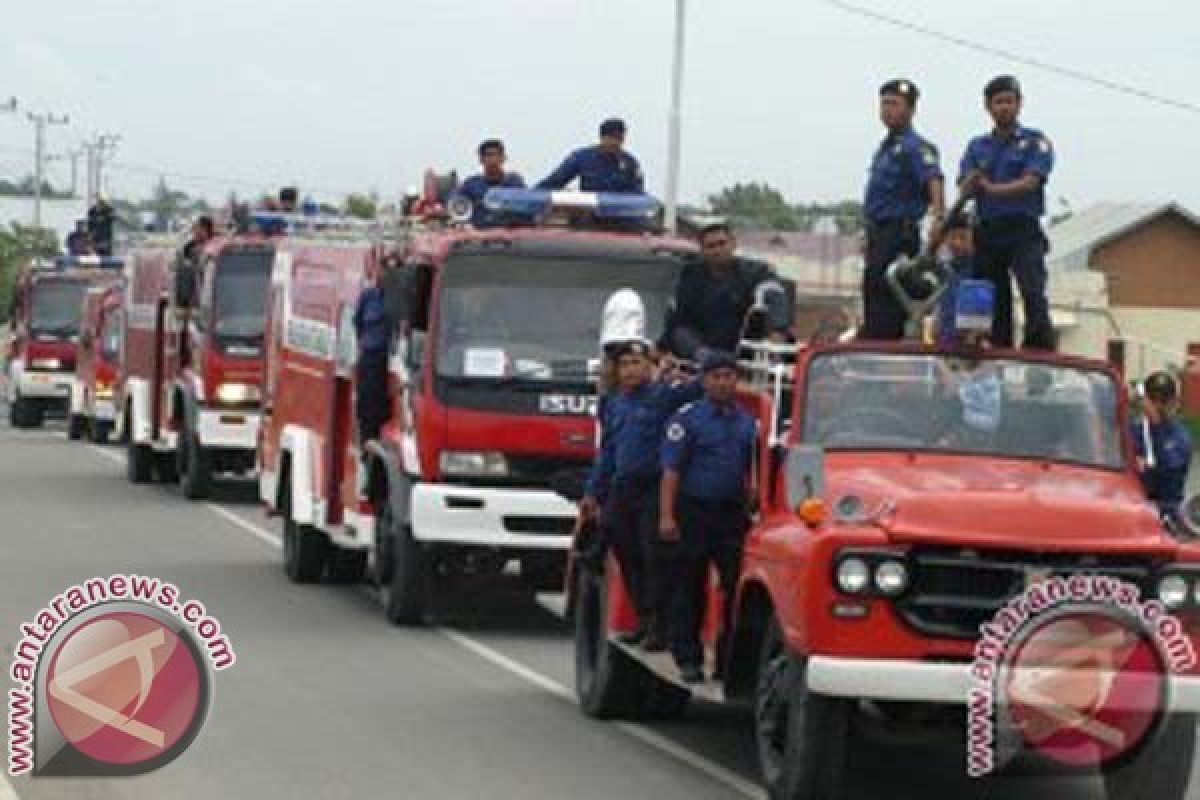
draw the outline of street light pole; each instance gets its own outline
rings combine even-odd
[[[682,117],[681,110],[684,68],[686,0],[676,0],[675,11],[675,35],[670,106],[668,122],[668,154],[665,208],[665,225],[668,231],[674,232],[677,227],[679,179],[680,172],[681,131]]]
[[[29,111],[28,118],[35,126],[35,151],[34,186],[33,228],[41,228],[41,212],[43,171],[45,156],[45,130],[48,125],[65,125],[69,123],[69,118],[65,115],[56,115],[49,113],[36,114]]]

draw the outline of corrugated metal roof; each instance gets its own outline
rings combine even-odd
[[[1047,234],[1050,241],[1049,266],[1051,270],[1079,270],[1088,268],[1092,251],[1098,246],[1107,242],[1154,218],[1166,213],[1177,213],[1200,227],[1200,219],[1183,206],[1173,203],[1100,203],[1087,208],[1048,229]]]

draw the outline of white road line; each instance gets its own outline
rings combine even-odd
[[[684,747],[643,725],[625,722],[612,723],[618,730],[704,774],[747,798],[764,800],[766,795],[761,787],[726,768]],[[575,699],[572,691],[556,681],[518,662],[489,646],[457,630],[446,628],[434,628],[448,639],[473,654],[553,696],[573,703]],[[277,549],[283,548],[281,539],[264,528],[248,521],[214,503],[204,503],[203,507],[258,539]],[[120,455],[91,444],[91,449],[113,461],[124,462]],[[0,800],[16,800],[5,796],[0,785]]]
[[[107,459],[115,463],[124,464],[125,460],[123,455],[95,444],[88,444],[87,447],[94,452]]]
[[[0,800],[19,800],[19,797],[9,781],[1,772],[0,774]]]

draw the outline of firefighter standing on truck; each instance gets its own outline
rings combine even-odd
[[[1133,433],[1139,475],[1149,498],[1157,507],[1164,520],[1173,525],[1179,525],[1187,479],[1192,457],[1192,442],[1187,429],[1176,415],[1179,394],[1176,380],[1168,373],[1158,372],[1149,376],[1143,384],[1143,395],[1140,399],[1142,418],[1135,422]]]
[[[525,188],[525,183],[520,173],[505,171],[506,154],[505,147],[500,139],[487,139],[478,146],[478,155],[482,168],[481,172],[466,179],[457,189],[456,194],[471,201],[471,224],[476,227],[486,227],[504,224],[504,217],[490,211],[484,204],[484,199],[488,191],[493,188]]]
[[[627,592],[638,613],[638,628],[630,635],[621,637],[626,644],[640,644],[648,653],[665,650],[665,601],[668,584],[663,580],[657,534],[660,469],[659,448],[668,417],[680,406],[699,397],[702,390],[698,381],[672,383],[667,375],[655,381],[647,342],[633,341],[613,345],[609,353],[616,366],[616,392],[605,396],[602,407],[600,449],[580,505],[581,517],[591,518],[600,512],[602,533],[618,560]]]
[[[894,295],[886,277],[888,267],[901,255],[916,256],[920,247],[920,221],[931,207],[935,225],[940,224],[944,215],[944,187],[937,148],[913,130],[912,123],[919,92],[910,80],[891,80],[880,88],[880,117],[889,132],[872,157],[864,201],[867,235],[862,293],[864,320],[861,337],[873,340],[902,339],[907,318],[904,308]]]
[[[383,289],[374,281],[360,292],[353,318],[358,348],[358,357],[356,371],[356,410],[359,423],[360,441],[364,443],[378,439],[382,426],[390,416],[387,377],[390,346],[392,335],[392,323],[388,312]]]
[[[1011,272],[1021,292],[1025,311],[1023,348],[1054,350],[1054,334],[1046,291],[1047,275],[1045,260],[1048,244],[1039,221],[1044,212],[1044,189],[1054,164],[1054,150],[1048,138],[1039,131],[1019,124],[1022,96],[1020,84],[1011,76],[999,76],[988,83],[984,90],[985,105],[995,124],[992,132],[971,139],[961,160],[959,182],[962,193],[975,195],[978,220],[976,239],[978,274],[995,285],[995,313],[992,339],[995,346],[1008,348],[1014,345]]]
[[[599,130],[600,144],[578,149],[571,153],[554,172],[537,184],[537,189],[562,189],[578,177],[580,191],[589,192],[644,193],[644,178],[639,162],[633,155],[624,149],[626,126],[623,120],[614,118],[604,121]]]
[[[685,683],[704,682],[704,653],[700,637],[706,604],[709,564],[715,565],[725,603],[722,612],[721,638],[717,651],[717,670],[721,669],[726,648],[722,644],[730,629],[732,602],[741,562],[743,541],[749,527],[754,500],[751,473],[756,432],[755,420],[734,401],[737,383],[736,359],[730,352],[710,351],[702,364],[705,398],[682,408],[669,422],[662,448],[662,478],[660,504],[660,538],[671,546],[672,586],[670,633],[672,653]]]

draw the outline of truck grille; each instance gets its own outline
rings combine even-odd
[[[591,464],[591,459],[575,459],[558,456],[524,455],[506,454],[509,471],[508,475],[501,477],[473,477],[462,479],[447,477],[445,482],[452,483],[458,482],[474,486],[507,488],[552,489],[555,479],[568,474],[577,474],[585,478]]]
[[[989,620],[1012,598],[1024,590],[1031,576],[1103,575],[1121,579],[1147,592],[1152,566],[1149,560],[1135,557],[1099,557],[1087,555],[947,549],[923,549],[912,552],[911,563],[913,571],[911,589],[895,602],[896,609],[907,624],[923,635],[976,640],[981,626]]]

